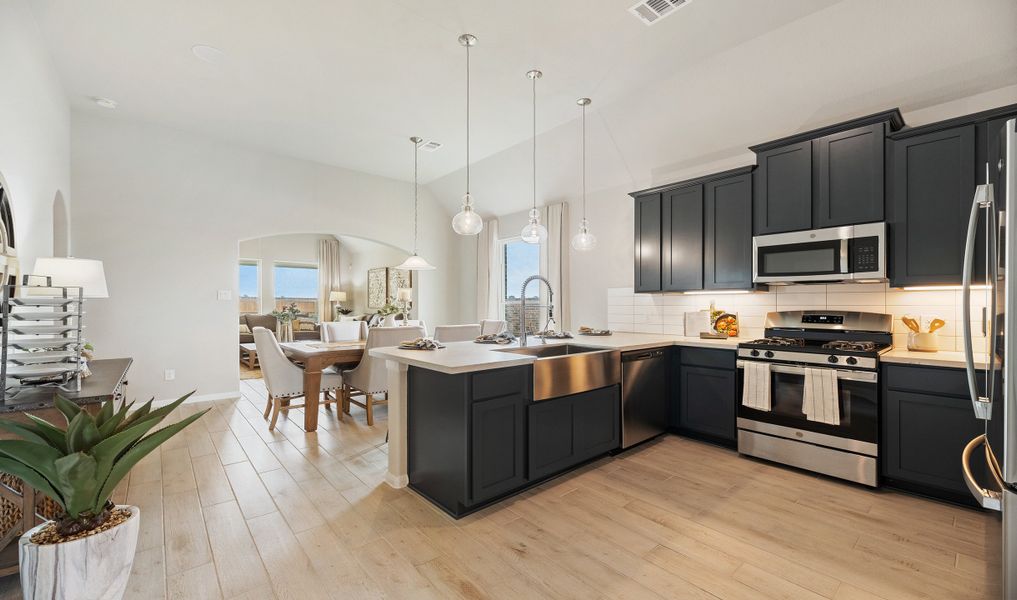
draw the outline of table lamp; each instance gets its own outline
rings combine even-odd
[[[344,302],[347,300],[347,296],[346,292],[335,290],[331,290],[329,296],[329,300],[331,303],[335,303],[333,314],[337,312],[340,307],[339,304]]]
[[[41,257],[36,260],[32,275],[51,278],[51,286],[70,287],[81,287],[84,298],[108,298],[109,295],[102,261],[97,260],[68,257]]]

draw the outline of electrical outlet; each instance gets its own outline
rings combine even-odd
[[[225,301],[231,300],[231,290],[218,290],[217,295],[217,300],[227,300]]]
[[[173,369],[166,369],[164,375],[165,382],[166,381],[171,381],[175,379],[175,370]]]

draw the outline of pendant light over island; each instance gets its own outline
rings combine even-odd
[[[571,240],[571,245],[574,250],[579,251],[588,251],[593,249],[596,245],[597,241],[596,236],[589,232],[589,224],[586,213],[586,107],[591,104],[592,100],[586,97],[577,99],[576,103],[581,107],[582,113],[581,128],[582,126],[581,181],[582,211],[582,218],[580,222],[579,231]]]
[[[455,215],[452,220],[453,230],[460,235],[477,235],[483,230],[483,220],[474,210],[472,197],[470,191],[470,63],[469,59],[470,47],[476,45],[478,39],[471,34],[461,34],[458,39],[459,43],[466,48],[466,192],[463,198],[463,204],[460,212]]]
[[[547,230],[540,222],[540,213],[536,206],[536,167],[537,163],[536,154],[536,141],[537,137],[536,124],[536,81],[543,76],[540,70],[534,69],[527,72],[526,75],[532,82],[533,126],[533,149],[532,153],[533,167],[532,175],[533,181],[532,207],[529,213],[529,221],[521,231],[521,240],[527,243],[538,244],[546,240],[548,234]]]

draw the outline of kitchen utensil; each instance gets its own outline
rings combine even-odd
[[[938,318],[934,318],[931,322],[929,326],[929,333],[932,333],[941,328],[946,324],[944,320]]]
[[[912,317],[906,315],[901,317],[902,322],[914,333],[920,333],[921,329],[916,319]]]

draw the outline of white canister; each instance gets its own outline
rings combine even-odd
[[[934,332],[922,332],[920,333],[912,331],[908,333],[907,344],[907,349],[912,351],[929,352],[936,352],[939,350],[938,335]]]

